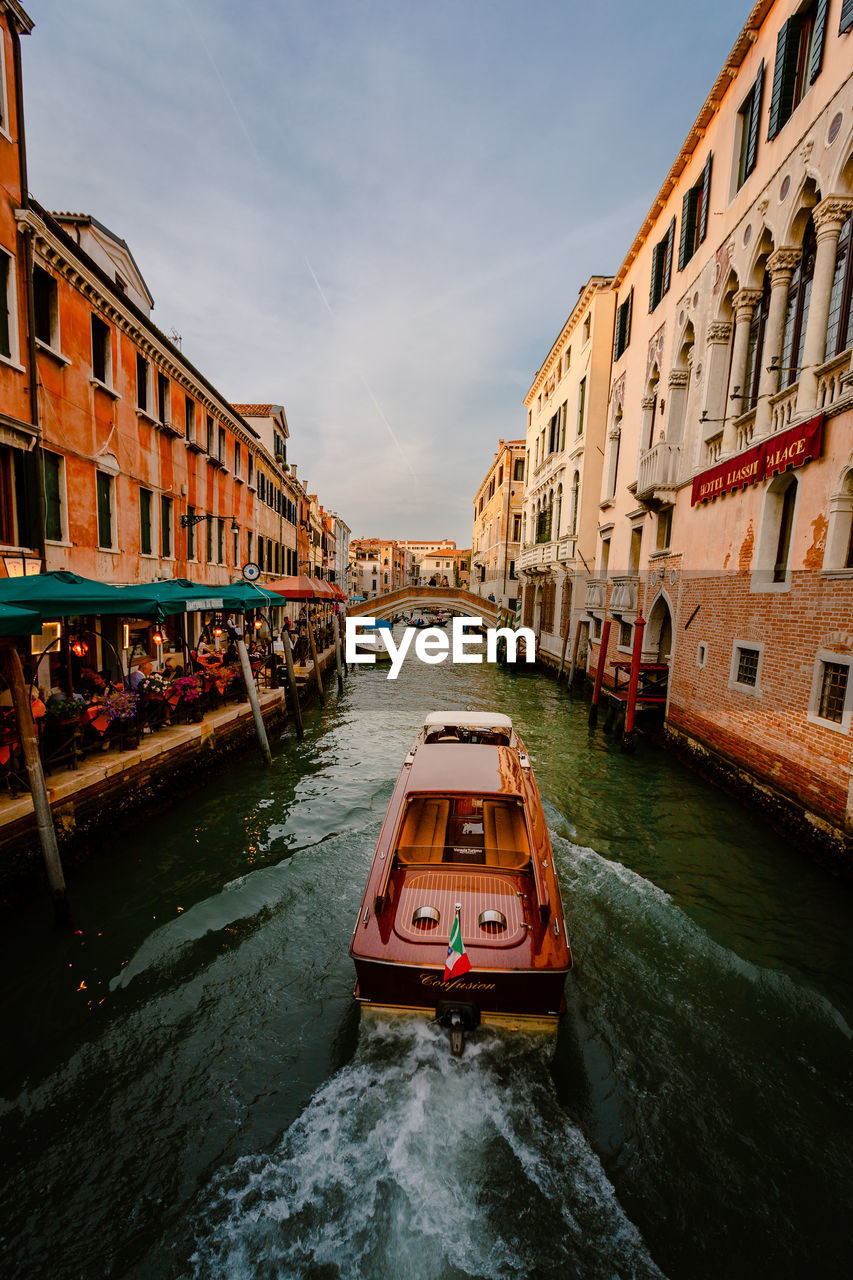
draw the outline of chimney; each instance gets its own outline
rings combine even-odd
[[[292,463],[291,463],[289,468],[291,476],[296,480],[297,469],[297,465]]]

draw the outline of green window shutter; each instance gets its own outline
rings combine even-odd
[[[140,554],[150,555],[152,551],[151,528],[151,491],[140,488],[139,496],[140,500]]]
[[[682,270],[691,256],[688,252],[688,227],[692,220],[692,189],[686,192],[683,198],[681,232],[679,248],[678,269]]]
[[[632,317],[633,295],[634,290],[632,286],[628,299],[627,320],[626,324],[625,343],[625,348],[630,344]]]
[[[60,481],[61,461],[59,456],[46,451],[42,455],[43,461],[45,508],[45,535],[47,539],[59,541],[62,537]]]
[[[709,152],[703,172],[700,215],[698,233],[698,243],[704,242],[707,234],[711,179],[712,171],[713,153]]]
[[[809,85],[813,84],[821,72],[824,45],[825,41],[828,6],[828,0],[818,0],[814,21],[811,58],[809,70]]]
[[[752,93],[752,102],[750,118],[744,179],[750,175],[754,169],[757,161],[757,153],[765,71],[765,64],[762,60]]]
[[[659,277],[659,260],[662,246],[659,244],[654,247],[652,256],[649,304],[649,312],[651,313],[655,308],[659,299],[657,295],[657,284]]]
[[[840,24],[839,29],[839,34],[843,34],[853,28],[853,0],[843,0]]]
[[[663,272],[663,283],[661,292],[661,296],[665,295],[669,290],[671,279],[671,271],[675,237],[676,219],[673,215],[665,242]]]
[[[98,535],[99,547],[112,548],[113,543],[112,530],[111,495],[112,477],[98,470],[96,475]]]
[[[0,252],[0,352],[7,357],[11,356],[10,337],[10,323],[8,297],[9,289],[9,264],[10,260],[7,254]]]
[[[778,33],[769,123],[768,140],[774,139],[789,117],[793,106],[799,51],[799,39],[802,27],[802,20],[794,16],[784,24]]]

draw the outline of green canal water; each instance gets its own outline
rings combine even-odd
[[[77,933],[56,935],[43,902],[2,927],[0,1272],[17,1279],[300,1277],[316,1280],[501,1280],[505,1277],[833,1280],[850,1274],[852,892],[819,872],[748,812],[644,742],[632,758],[586,726],[586,705],[541,676],[408,663],[395,685],[378,670],[361,669],[308,718],[304,744],[285,734],[269,773],[245,756],[177,806],[108,841],[70,880]],[[382,818],[403,757],[426,711],[449,706],[507,710],[526,740],[546,806],[576,959],[557,1043],[484,1031],[455,1061],[442,1032],[421,1021],[361,1025],[347,949]]]

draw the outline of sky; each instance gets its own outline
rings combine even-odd
[[[36,28],[22,43],[30,189],[46,208],[91,214],[128,242],[156,303],[152,318],[163,331],[179,333],[183,352],[230,401],[283,403],[290,428],[288,457],[327,509],[339,512],[357,537],[454,538],[461,548],[471,544],[473,499],[501,439],[525,436],[524,397],[588,277],[616,271],[749,13],[748,0],[713,3],[552,0],[240,0],[24,0]]]

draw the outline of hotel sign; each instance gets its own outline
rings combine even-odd
[[[820,456],[824,415],[820,414],[807,422],[795,426],[696,476],[693,481],[691,505],[707,501],[771,477],[787,468],[800,466],[809,460]]]

